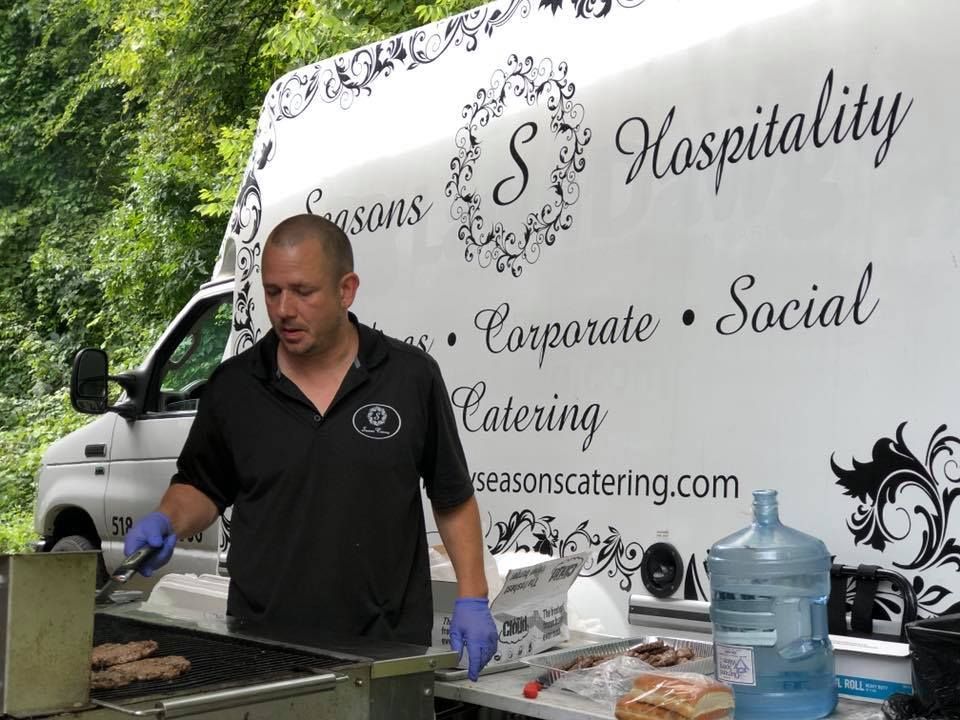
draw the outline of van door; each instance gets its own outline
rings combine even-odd
[[[144,411],[135,421],[117,421],[113,436],[111,465],[105,498],[105,516],[108,531],[101,546],[108,569],[114,567],[123,559],[123,538],[135,520],[156,508],[175,471],[177,459],[197,410],[203,389],[209,376],[225,356],[231,323],[231,292],[226,292],[197,299],[149,360],[150,377]],[[206,531],[180,541],[171,561],[162,572],[216,573],[219,547],[219,521]]]

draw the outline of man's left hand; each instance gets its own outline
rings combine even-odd
[[[498,646],[498,633],[486,598],[458,598],[455,603],[450,629],[450,637],[451,649],[461,655],[465,645],[468,653],[468,679],[476,681],[482,668],[493,658]]]

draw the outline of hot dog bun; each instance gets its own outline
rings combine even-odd
[[[645,673],[634,679],[633,689],[620,698],[615,709],[617,720],[716,720],[728,716],[734,705],[732,692],[729,687],[704,676],[696,675]]]
[[[625,702],[626,694],[615,706],[615,716],[617,720],[688,720],[681,715],[666,709],[638,701],[634,700]]]

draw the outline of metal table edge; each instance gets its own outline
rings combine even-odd
[[[433,652],[429,654],[390,659],[376,659],[371,668],[371,679],[375,679],[424,672],[432,673],[438,670],[453,667],[457,664],[457,654],[453,652]]]

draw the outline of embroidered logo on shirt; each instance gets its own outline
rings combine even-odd
[[[397,434],[401,425],[401,419],[397,411],[388,405],[375,403],[363,406],[356,411],[353,416],[353,425],[356,431],[362,435],[374,439],[387,439]]]

